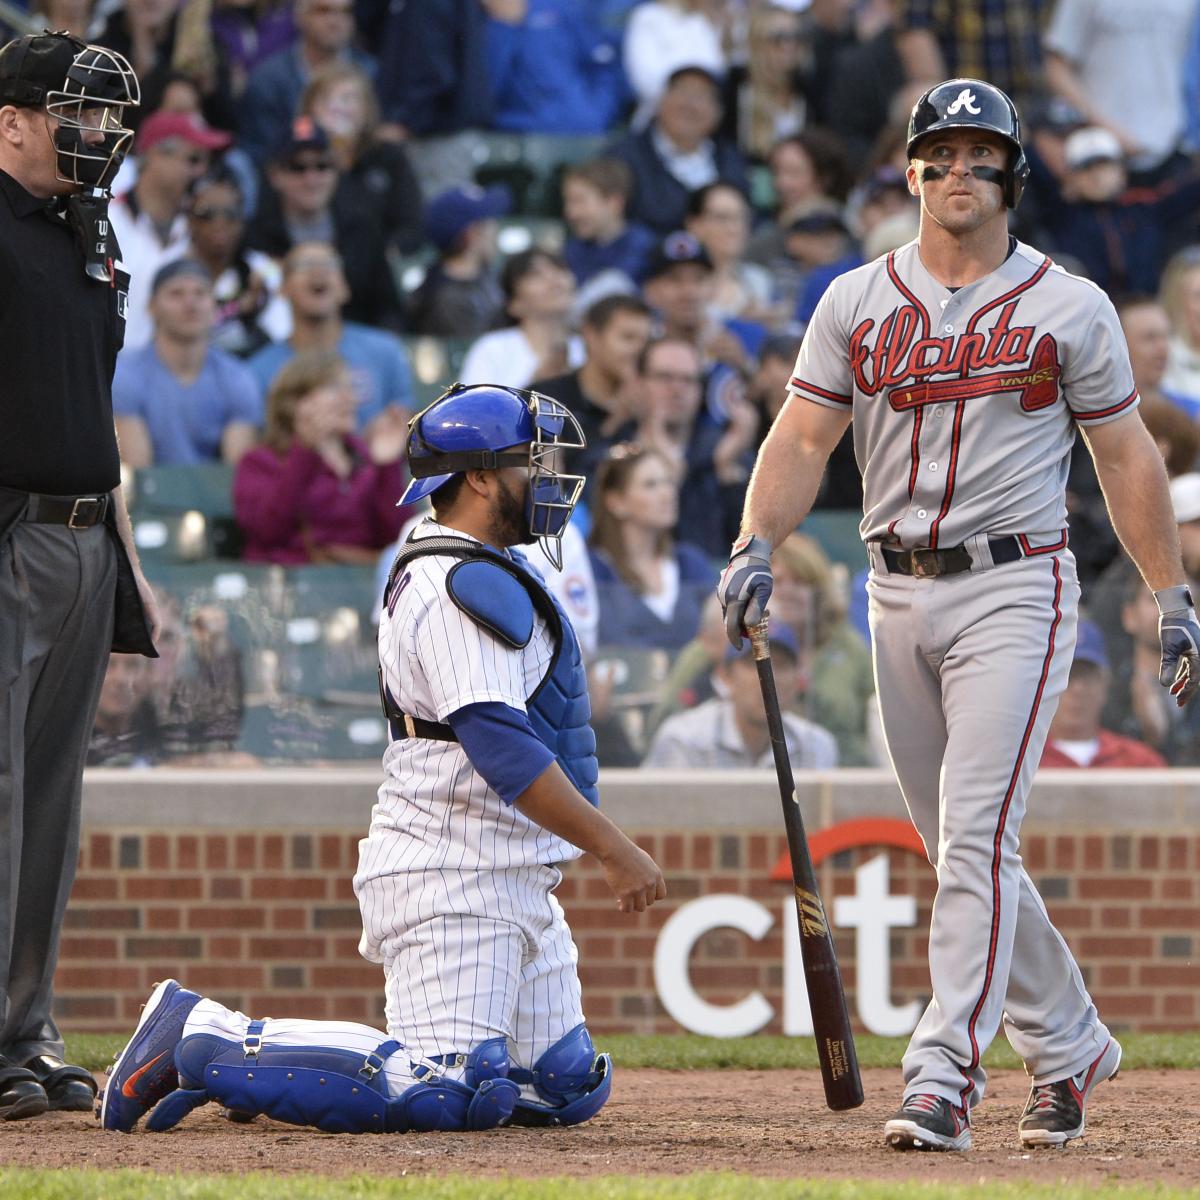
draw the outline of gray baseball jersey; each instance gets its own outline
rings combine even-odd
[[[1096,285],[1063,270],[1038,251],[1019,242],[999,269],[953,293],[926,272],[915,242],[834,280],[818,305],[801,346],[789,391],[817,403],[853,411],[855,449],[864,484],[863,540],[942,548],[958,545],[977,533],[1056,537],[1066,526],[1065,483],[1076,422],[1095,424],[1118,417],[1138,404],[1122,330],[1111,303]]]
[[[868,591],[879,708],[890,755],[909,811],[937,873],[938,889],[930,930],[929,961],[933,998],[904,1055],[905,1096],[936,1095],[967,1111],[982,1099],[986,1077],[980,1058],[1001,1025],[1038,1083],[1086,1073],[1107,1053],[1109,1038],[1073,959],[1021,865],[1018,831],[1054,709],[1070,672],[1079,591],[1066,534],[1065,483],[1076,424],[1113,421],[1139,402],[1117,316],[1103,292],[1018,242],[999,269],[954,292],[932,279],[913,244],[834,280],[813,316],[789,387],[794,396],[853,413],[856,454],[864,476],[863,539],[896,547],[967,548],[971,570],[927,578],[895,573],[876,545]],[[1016,537],[1022,557],[996,567],[988,539]]]

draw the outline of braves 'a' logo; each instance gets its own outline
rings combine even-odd
[[[878,324],[867,318],[851,334],[849,350],[850,367],[858,390],[869,397],[885,390],[890,407],[899,412],[926,404],[1018,391],[1024,411],[1036,411],[1057,401],[1060,370],[1056,344],[1051,334],[1043,335],[1034,346],[1035,327],[1013,324],[1018,301],[1013,300],[1003,306],[989,330],[942,337],[920,336],[922,317],[912,305],[900,305]],[[933,380],[938,375],[953,375],[958,378]]]
[[[982,110],[975,104],[975,96],[969,88],[964,88],[946,110],[946,114],[951,116],[956,115],[963,110],[972,115],[979,115]]]

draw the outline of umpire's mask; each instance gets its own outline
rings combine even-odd
[[[0,49],[0,104],[42,109],[58,123],[54,135],[58,177],[83,189],[109,189],[132,142],[134,132],[122,125],[125,108],[140,104],[140,91],[135,72],[123,56],[102,46],[90,45],[67,32],[49,32],[17,38]]]
[[[577,420],[562,403],[536,392],[499,386],[455,384],[411,420],[408,444],[408,465],[413,478],[399,503],[406,504],[428,496],[456,474],[468,470],[528,466],[530,475],[526,506],[529,540],[538,540],[551,563],[561,570],[561,537],[585,484],[583,476],[566,474],[557,469],[561,451],[584,448],[586,441]]]

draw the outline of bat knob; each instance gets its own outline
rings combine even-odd
[[[769,640],[769,621],[765,615],[762,620],[746,629],[751,642],[754,660],[759,661],[769,659],[770,655]]]

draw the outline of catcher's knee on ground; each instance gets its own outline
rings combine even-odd
[[[612,1085],[612,1060],[608,1054],[597,1054],[586,1026],[581,1023],[542,1053],[530,1070],[513,1066],[508,1073],[508,1079],[534,1088],[541,1102],[520,1098],[512,1115],[512,1124],[527,1126],[560,1126],[580,1124],[596,1115],[610,1096]]]
[[[413,1083],[397,1095],[390,1095],[383,1069],[386,1059],[403,1048],[395,1041],[385,1041],[367,1056],[337,1047],[297,1045],[264,1046],[253,1022],[243,1043],[203,1033],[184,1038],[175,1052],[181,1088],[164,1099],[151,1114],[146,1127],[157,1132],[170,1128],[198,1105],[213,1100],[244,1115],[263,1114],[283,1122],[314,1127],[332,1133],[487,1130],[509,1122],[520,1090],[508,1077],[509,1063],[506,1042],[502,1037],[481,1043],[460,1059],[465,1072],[462,1081],[440,1078],[435,1064],[415,1064]]]

